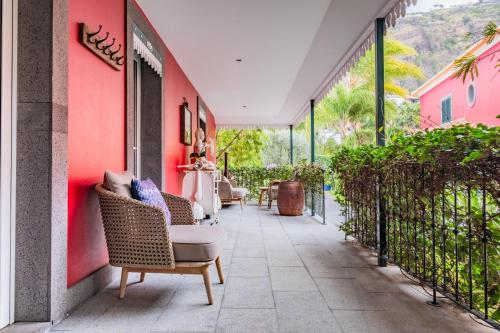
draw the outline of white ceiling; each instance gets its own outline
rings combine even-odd
[[[214,114],[218,125],[262,125],[275,126],[291,124],[323,85],[330,74],[353,48],[376,18],[387,13],[396,0],[137,0],[139,4],[182,68]],[[243,62],[235,62],[240,57]]]

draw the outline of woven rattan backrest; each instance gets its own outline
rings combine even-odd
[[[174,225],[193,225],[197,224],[192,211],[191,203],[188,199],[166,193],[161,193],[166,202],[168,207],[171,214],[171,223]]]
[[[171,243],[169,237],[164,212],[158,207],[146,204],[136,200],[120,196],[103,188],[99,183],[95,188],[98,194],[102,218],[108,250],[110,265],[117,266],[155,268],[175,268],[175,262]]]

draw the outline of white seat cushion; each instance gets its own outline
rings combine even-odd
[[[248,192],[249,191],[245,188],[241,188],[233,187],[231,193],[233,198],[242,198],[246,196]]]
[[[197,225],[172,225],[168,227],[169,235],[172,244],[175,261],[188,261],[192,262],[209,261],[216,259],[222,250],[224,237],[224,229],[219,226],[209,226],[205,225],[201,226]]]

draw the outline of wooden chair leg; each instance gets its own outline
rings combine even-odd
[[[223,284],[224,282],[224,276],[222,268],[222,265],[220,257],[221,256],[217,257],[215,261],[218,274],[220,283]]]
[[[260,192],[258,204],[259,208],[262,204],[264,192],[261,190]]]
[[[243,209],[243,199],[241,198],[239,199],[240,203],[241,209]]]
[[[209,265],[207,265],[202,267],[202,272],[205,286],[208,299],[208,304],[211,305],[213,304],[213,300],[211,284],[209,269]]]
[[[140,278],[140,282],[144,282],[146,273],[145,272],[141,272]]]
[[[128,276],[128,268],[124,267],[122,269],[120,287],[119,296],[120,300],[124,298],[127,284]]]

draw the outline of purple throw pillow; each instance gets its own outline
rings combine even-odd
[[[165,213],[166,221],[167,225],[171,225],[171,215],[168,207],[161,193],[151,179],[147,178],[144,180],[133,179],[131,182],[131,192],[133,198],[142,202],[160,207]]]

